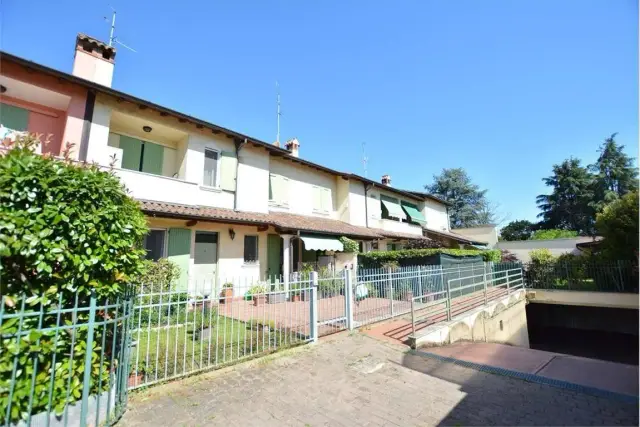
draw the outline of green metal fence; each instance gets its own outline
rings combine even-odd
[[[567,262],[533,263],[524,264],[526,285],[530,288],[582,291],[619,292],[638,293],[638,268],[634,263],[620,260],[608,263],[583,261]]]
[[[111,299],[98,298],[94,295],[83,297],[76,295],[69,301],[63,300],[63,294],[58,294],[57,303],[44,305],[40,297],[26,297],[14,298],[3,296],[0,302],[0,419],[4,425],[64,426],[71,425],[109,425],[114,423],[124,411],[126,405],[130,323],[133,302],[130,296]]]

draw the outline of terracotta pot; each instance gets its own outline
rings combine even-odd
[[[227,288],[223,289],[221,294],[221,298],[220,302],[224,304],[226,301],[227,300],[231,301],[233,297],[233,289],[231,288]]]
[[[143,383],[144,379],[144,374],[142,373],[137,374],[139,375],[131,374],[129,375],[128,380],[128,387],[132,387],[141,385]]]
[[[291,301],[293,302],[297,302],[301,300],[301,295],[299,294],[294,294],[293,296],[292,294]]]
[[[257,296],[253,296],[253,305],[256,306],[262,305],[266,303],[266,295],[255,295]]]

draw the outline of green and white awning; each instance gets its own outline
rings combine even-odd
[[[402,207],[407,214],[410,218],[411,222],[417,223],[421,225],[426,225],[426,219],[418,209],[417,206],[404,202],[402,202]]]
[[[388,198],[381,196],[381,201],[383,205],[387,210],[389,216],[399,219],[406,219],[406,215],[399,204],[398,204],[397,200]]]
[[[329,236],[309,235],[302,234],[300,237],[304,244],[306,250],[313,250],[336,251],[343,251],[344,247],[338,238]]]

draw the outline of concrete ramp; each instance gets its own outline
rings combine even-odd
[[[471,342],[459,342],[447,346],[425,349],[422,353],[458,360],[478,365],[494,367],[558,381],[562,383],[575,384],[585,387],[631,396],[638,396],[638,385],[639,371],[638,366],[616,363],[525,348],[493,343]]]

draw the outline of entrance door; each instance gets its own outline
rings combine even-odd
[[[282,240],[279,235],[273,234],[269,234],[268,237],[267,268],[267,275],[269,280],[277,279],[282,273]]]
[[[192,285],[196,290],[203,290],[212,289],[215,283],[215,279],[217,264],[217,259],[218,233],[214,232],[208,232],[196,231],[195,236],[194,261],[193,275],[191,279]]]

